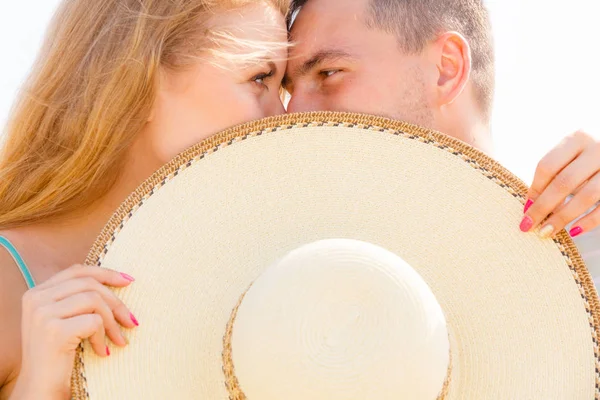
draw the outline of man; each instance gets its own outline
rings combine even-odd
[[[291,95],[288,112],[328,110],[368,113],[404,120],[446,133],[488,153],[492,146],[490,123],[494,85],[494,54],[489,16],[481,0],[294,0],[290,21],[290,37],[293,44],[284,85]],[[590,239],[600,231],[589,233],[600,224],[600,207],[595,207],[600,199],[600,143],[581,131],[568,137],[541,160],[536,171],[520,227],[525,233],[535,229],[541,237],[551,237],[591,209],[588,214],[570,227],[570,234],[587,242],[581,248],[593,275],[600,275],[600,255],[591,242],[600,243],[600,239]],[[564,203],[571,193],[576,193],[570,201]]]

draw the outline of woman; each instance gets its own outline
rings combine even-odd
[[[69,382],[75,351],[82,339],[89,339],[97,355],[110,357],[110,346],[127,346],[120,329],[134,329],[140,322],[107,288],[135,284],[128,274],[78,266],[113,211],[144,179],[185,148],[232,125],[284,112],[279,93],[287,52],[287,37],[284,20],[287,4],[285,0],[94,0],[69,0],[59,8],[38,61],[13,112],[0,159],[0,321],[0,399],[60,399],[69,397]]]

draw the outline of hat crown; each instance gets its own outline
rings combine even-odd
[[[254,282],[241,301],[233,321],[231,343],[232,361],[239,388],[248,399],[274,400],[283,398],[325,400],[364,398],[393,399],[403,398],[436,399],[442,391],[448,373],[450,353],[446,322],[442,309],[431,290],[417,272],[398,256],[373,244],[347,239],[329,239],[307,244],[292,251],[269,268]]]

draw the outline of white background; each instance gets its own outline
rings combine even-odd
[[[551,2],[547,0],[488,0],[495,36],[497,60],[497,86],[493,122],[493,130],[496,147],[495,157],[512,171],[530,183],[537,161],[566,135],[582,127],[596,135],[600,134],[600,36],[595,28],[600,16],[600,3],[596,0],[576,0]],[[0,6],[0,126],[3,126],[15,95],[34,58],[49,19],[59,0],[2,0]]]

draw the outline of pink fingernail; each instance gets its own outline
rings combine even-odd
[[[569,233],[571,237],[576,237],[582,234],[583,233],[583,229],[581,227],[577,226],[573,228],[572,228]]]
[[[106,346],[106,356],[110,356],[110,351],[108,346]]]
[[[124,273],[120,273],[123,278],[131,282],[134,282],[135,280],[135,278],[134,278],[129,275]]]
[[[132,322],[133,322],[135,326],[139,326],[139,323],[135,317],[131,312],[130,314],[130,318]]]
[[[527,216],[525,216],[521,222],[520,226],[520,230],[525,233],[530,231],[533,226],[533,221],[531,217]]]
[[[525,214],[534,203],[534,201],[530,199],[528,199],[524,207],[524,212]]]

